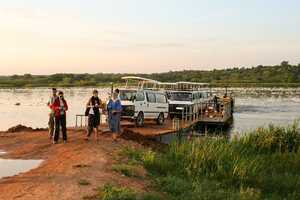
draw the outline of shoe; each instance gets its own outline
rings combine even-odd
[[[53,144],[57,144],[58,142],[57,141],[53,141]]]
[[[62,141],[64,142],[65,145],[67,142],[67,140]]]

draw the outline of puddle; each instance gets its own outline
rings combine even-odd
[[[37,167],[41,164],[43,160],[28,160],[10,159],[1,159],[0,157],[0,178],[12,176],[17,175],[17,174],[26,172],[32,169]],[[0,155],[1,155],[5,154],[5,152],[0,150]]]

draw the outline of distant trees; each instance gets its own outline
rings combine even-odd
[[[55,74],[47,76],[38,76],[29,74],[8,76],[0,76],[0,87],[37,87],[60,86],[70,87],[77,86],[94,86],[107,85],[111,83],[120,83],[122,76],[132,75],[155,79],[164,82],[188,81],[199,82],[206,82],[218,86],[228,85],[229,86],[300,86],[300,64],[296,65],[292,65],[287,61],[282,61],[280,65],[270,66],[266,66],[260,65],[256,67],[248,68],[239,68],[215,69],[210,71],[198,70],[171,71],[162,73],[144,74],[113,74],[109,73],[85,74]]]
[[[281,64],[281,66],[285,67],[289,66],[289,62],[287,61],[282,61]]]

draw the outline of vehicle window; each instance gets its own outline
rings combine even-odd
[[[172,92],[174,93],[170,93],[170,100],[177,101],[192,101],[192,97],[193,99],[192,93],[182,92]]]
[[[167,102],[166,99],[165,95],[161,94],[156,94],[156,102],[159,103],[166,103]]]
[[[134,91],[128,91],[124,90],[122,91],[121,89],[119,96],[121,100],[126,101],[131,101],[133,100],[135,95],[136,95],[136,92]]]
[[[156,98],[154,94],[155,93],[147,93],[147,98],[148,102],[153,103],[157,102],[156,101]]]
[[[143,92],[137,92],[136,95],[136,101],[144,101],[145,99],[145,97]]]

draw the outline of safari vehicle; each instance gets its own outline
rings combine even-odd
[[[189,106],[194,104],[207,102],[211,99],[210,98],[209,92],[205,91],[167,91],[167,95],[169,103],[169,110],[170,118],[175,118],[173,117],[181,118],[183,114],[182,111],[183,111],[185,106]]]
[[[175,117],[180,118],[184,117],[183,114],[184,108],[195,104],[203,103],[207,102],[211,99],[210,91],[209,93],[208,88],[209,84],[205,83],[185,82],[178,82],[174,83],[161,83],[160,85],[166,89],[166,92],[169,104],[169,112],[170,118],[174,118]],[[192,108],[199,110],[200,109],[196,106]]]
[[[123,108],[121,116],[122,119],[133,120],[135,121],[137,126],[143,126],[145,121],[149,119],[157,121],[157,124],[162,125],[168,116],[168,111],[169,107],[167,98],[165,92],[156,90],[159,82],[154,80],[138,77],[131,76],[129,77],[124,77],[121,79],[126,80],[126,85],[124,89],[120,89],[120,93],[119,97],[121,101],[122,107]],[[134,86],[128,84],[133,81],[139,82]]]

